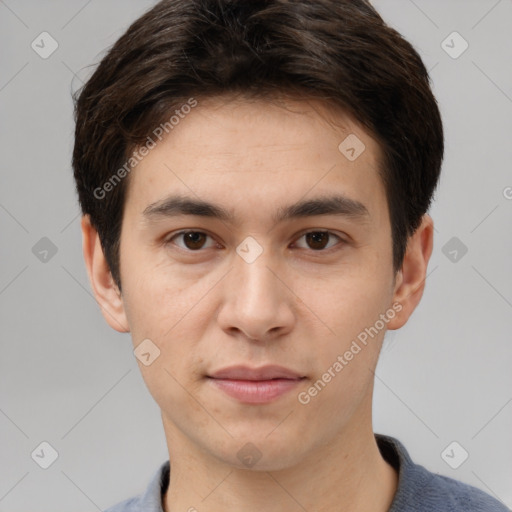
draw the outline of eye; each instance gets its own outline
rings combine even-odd
[[[200,231],[189,230],[185,230],[177,233],[165,241],[165,245],[174,244],[186,251],[195,252],[215,246],[215,242],[210,235]],[[337,240],[342,243],[345,241],[339,236],[329,231],[316,230],[303,233],[298,240],[304,238],[308,247],[301,247],[295,242],[295,246],[306,249],[310,249],[317,252],[326,251],[339,244],[333,243]],[[211,240],[210,245],[205,245],[208,238]],[[182,243],[174,242],[181,239]]]
[[[173,240],[181,238],[183,241],[184,246],[179,244],[175,244],[182,249],[192,251],[196,251],[204,248],[205,240],[212,237],[203,232],[190,230],[188,231],[182,231],[177,233],[170,238],[164,243],[167,244],[174,243]],[[215,243],[212,238],[213,245],[215,245]]]
[[[329,231],[309,231],[308,233],[303,233],[299,239],[305,238],[306,242],[309,246],[304,248],[308,249],[309,248],[315,251],[320,251],[331,248],[337,244],[331,244],[329,247],[328,244],[333,237],[339,241],[343,243],[344,241],[341,237]]]

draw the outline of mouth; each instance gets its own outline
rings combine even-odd
[[[295,388],[300,382],[307,378],[292,370],[284,367],[273,365],[270,365],[258,368],[252,368],[245,366],[234,366],[216,371],[206,377],[217,389],[222,391],[229,396],[243,403],[252,404],[261,404],[273,401]]]
[[[226,379],[252,381],[264,381],[276,379],[298,380],[305,377],[299,373],[286,367],[275,365],[268,365],[257,368],[253,368],[242,365],[236,365],[215,371],[210,375],[208,377],[216,379]]]

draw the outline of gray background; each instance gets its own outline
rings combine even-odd
[[[146,389],[134,358],[129,334],[118,334],[107,326],[91,293],[82,257],[79,215],[70,165],[73,136],[71,91],[78,88],[105,51],[153,1],[32,1],[0,0],[0,128],[1,132],[0,243],[0,511],[30,511],[47,512],[99,510],[143,490],[160,463],[168,456],[158,407]],[[431,74],[445,123],[447,152],[441,182],[431,212],[437,229],[424,298],[408,324],[398,332],[389,332],[377,372],[375,399],[375,430],[401,438],[415,460],[430,469],[480,487],[512,507],[512,353],[510,335],[512,306],[511,239],[512,188],[512,49],[511,38],[512,2],[508,0],[377,0],[373,2],[386,20],[408,38],[420,52]],[[42,59],[30,46],[43,30],[49,32],[60,46],[48,59]],[[440,453],[455,440],[469,453],[469,458],[455,470],[446,463]],[[58,459],[47,469],[42,469],[30,455],[45,440],[58,452]],[[469,43],[469,48],[455,60],[440,45],[455,30]],[[58,250],[41,261],[47,241],[39,242],[47,236]],[[461,40],[447,40],[452,52],[461,49]],[[457,447],[449,462],[457,462],[461,452]],[[469,249],[463,256],[461,243]]]

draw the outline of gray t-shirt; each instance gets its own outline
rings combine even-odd
[[[399,473],[398,487],[389,512],[509,512],[508,508],[496,499],[476,488],[444,476],[433,473],[414,463],[403,445],[394,438],[377,434],[376,437],[379,448],[383,456]],[[106,510],[105,512],[163,512],[162,498],[169,484],[170,464],[167,460],[160,467],[152,478],[148,487],[143,494],[124,501]]]

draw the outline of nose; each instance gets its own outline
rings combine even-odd
[[[284,271],[272,257],[264,251],[255,261],[249,263],[237,255],[234,259],[234,266],[223,281],[223,300],[217,316],[217,320],[221,328],[230,335],[242,335],[253,341],[269,341],[288,333],[293,327],[295,321],[294,294],[289,288]]]

